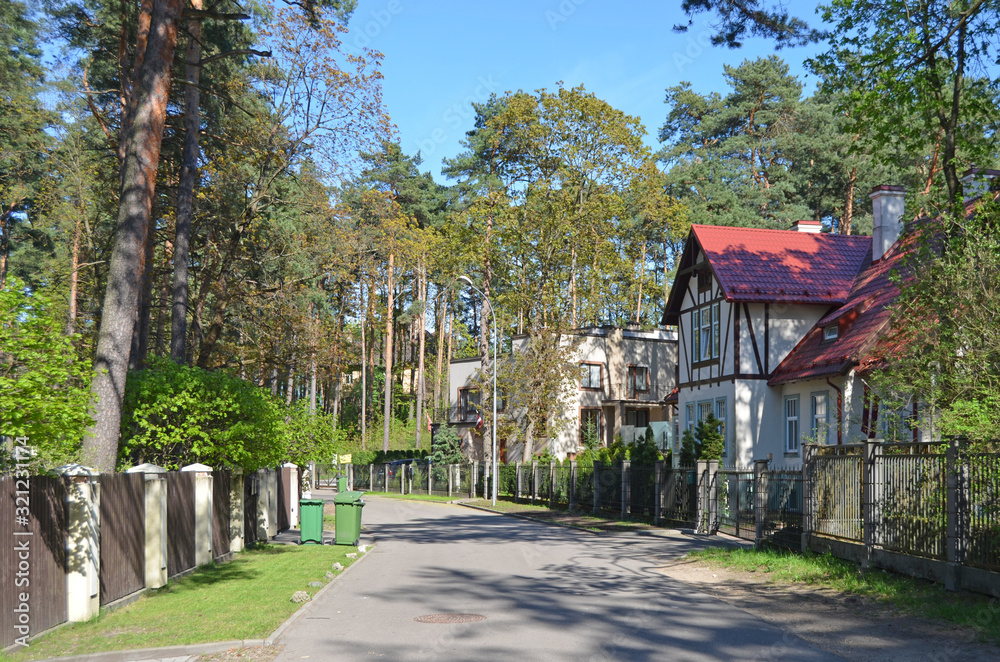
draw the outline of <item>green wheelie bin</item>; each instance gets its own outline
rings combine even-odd
[[[361,499],[364,493],[359,491],[347,491],[339,494],[334,498],[336,519],[335,530],[335,543],[339,545],[357,545],[360,537],[362,510],[365,504]]]
[[[300,499],[299,505],[300,523],[300,544],[322,544],[324,506],[325,502],[321,499]]]

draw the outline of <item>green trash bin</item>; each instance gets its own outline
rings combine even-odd
[[[323,514],[325,502],[320,499],[301,499],[299,503],[300,525],[300,544],[322,544],[323,524]]]
[[[339,494],[334,498],[336,519],[335,530],[335,543],[339,545],[357,545],[360,537],[362,510],[365,504],[361,499],[364,493],[359,491],[347,491]]]
[[[348,482],[346,477],[341,477],[337,479],[337,492],[343,492],[347,491],[347,484]]]

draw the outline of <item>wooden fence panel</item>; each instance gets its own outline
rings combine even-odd
[[[232,472],[225,470],[215,470],[213,474],[213,499],[212,536],[213,558],[219,558],[229,553],[231,540],[230,529],[231,498],[230,493]]]
[[[100,604],[105,605],[145,588],[145,479],[142,473],[131,474],[102,474],[99,479],[101,488],[100,511]]]
[[[65,486],[61,478],[33,476],[29,478],[0,477],[0,530],[4,531],[7,542],[0,547],[0,644],[4,647],[14,644],[20,633],[16,630],[20,593],[28,592],[29,626],[31,636],[67,621],[66,586],[66,555],[65,548],[68,523]],[[24,505],[26,496],[28,503],[28,522],[18,519],[24,515],[15,509]]]
[[[291,496],[292,492],[291,485],[291,468],[281,467],[278,472],[277,483],[277,518],[278,530],[281,531],[291,528]]]
[[[243,478],[244,482],[243,489],[244,542],[247,547],[258,542],[258,500],[259,478],[257,473],[246,473]]]
[[[167,476],[167,524],[168,552],[167,556],[168,576],[172,577],[195,567],[195,480],[196,472],[169,472]]]

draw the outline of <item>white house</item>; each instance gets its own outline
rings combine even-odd
[[[671,329],[642,330],[611,327],[591,327],[578,330],[573,335],[578,344],[576,354],[580,367],[580,376],[573,386],[572,404],[557,415],[563,418],[562,432],[555,438],[547,440],[546,447],[560,459],[579,450],[584,429],[589,423],[594,426],[602,445],[607,445],[619,434],[628,442],[652,425],[662,447],[672,444],[672,406],[666,401],[676,383],[677,333]],[[480,368],[479,358],[453,360],[450,365],[450,390],[452,402],[448,421],[457,426],[464,444],[472,448],[475,457],[482,457],[482,435],[476,426],[479,416],[480,393],[473,380]],[[525,342],[525,337],[516,337],[512,343],[514,352]]]
[[[906,255],[912,234],[900,239],[904,207],[904,192],[899,186],[878,186],[872,191],[874,236],[850,236],[821,233],[820,221],[799,221],[789,231],[692,225],[662,322],[679,327],[678,389],[679,427],[691,427],[712,412],[724,423],[726,465],[745,466],[758,459],[769,459],[779,467],[799,464],[804,442],[839,444],[887,435],[888,423],[917,418],[919,403],[912,401],[904,411],[882,411],[865,378],[890,349],[878,344],[887,328],[898,289],[889,276]],[[897,425],[916,441],[929,441],[929,432],[916,426]],[[965,183],[974,184],[973,175],[993,177],[1000,172],[967,172]]]

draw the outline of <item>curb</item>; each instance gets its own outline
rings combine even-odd
[[[209,654],[235,649],[270,646],[300,617],[311,609],[314,602],[341,577],[346,574],[371,554],[375,543],[373,538],[371,543],[361,543],[369,545],[369,549],[319,590],[310,601],[298,609],[282,623],[265,639],[255,639],[237,640],[141,649],[133,649],[93,653],[75,656],[66,656],[46,659],[52,662],[124,662],[151,661],[185,656]]]

